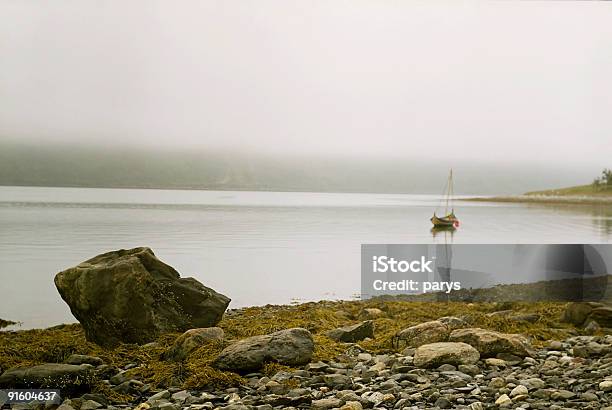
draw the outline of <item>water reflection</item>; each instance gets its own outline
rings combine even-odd
[[[600,231],[605,234],[606,238],[612,234],[612,206],[599,206],[594,210],[593,217],[593,223],[600,228]]]
[[[191,276],[231,297],[233,307],[300,301],[327,299],[353,299],[360,286],[360,250],[362,244],[379,244],[524,243],[603,243],[612,238],[612,206],[592,206],[475,202],[461,202],[456,208],[461,217],[461,228],[431,229],[430,215],[440,199],[436,196],[410,195],[237,192],[87,189],[0,187],[0,277],[4,279],[0,307],[3,317],[24,322],[24,327],[40,327],[74,320],[67,306],[59,297],[53,283],[54,274],[104,251],[139,246],[151,246],[160,258],[186,276]],[[484,276],[479,285],[490,283]]]
[[[440,226],[438,227],[432,227],[430,231],[432,234],[432,236],[435,240],[435,238],[440,237],[444,239],[448,239],[448,238],[452,239],[454,235],[457,230],[458,229],[452,226]]]
[[[612,204],[546,204],[528,204],[529,208],[547,209],[552,212],[557,213],[560,218],[566,217],[568,218],[573,217],[577,214],[582,214],[590,217],[592,224],[601,235],[602,233],[603,239],[607,240],[612,234]],[[565,220],[559,222],[565,223]]]

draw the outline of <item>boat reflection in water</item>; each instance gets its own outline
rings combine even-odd
[[[457,229],[454,225],[447,226],[441,225],[443,226],[435,226],[430,229],[435,242],[436,236],[443,236],[444,244],[439,246],[436,255],[440,263],[436,264],[436,272],[440,281],[451,283],[452,252],[453,236]],[[443,302],[450,300],[450,294],[442,292],[438,292],[436,296],[437,301]]]
[[[433,238],[435,238],[438,236],[443,234],[445,238],[449,235],[452,238],[454,234],[457,230],[457,228],[453,226],[433,226],[430,231],[432,234]]]

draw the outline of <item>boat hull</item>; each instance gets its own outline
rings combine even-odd
[[[454,215],[450,214],[452,215],[448,215],[445,217],[439,217],[435,215],[431,218],[431,221],[435,228],[436,227],[454,227],[458,226],[459,221],[458,220]]]

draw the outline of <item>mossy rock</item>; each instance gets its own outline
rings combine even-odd
[[[67,394],[74,394],[80,392],[86,392],[90,391],[96,380],[92,370],[93,366],[89,365],[76,365],[52,363],[28,367],[14,368],[6,371],[0,377],[0,387],[7,388],[16,388],[41,389],[48,388],[59,389]]]
[[[192,328],[201,328],[215,326],[221,319],[225,310],[230,302],[229,298],[205,286],[193,278],[182,278],[175,269],[159,260],[149,248],[144,247],[125,250],[114,251],[99,255],[80,264],[57,274],[55,278],[55,284],[61,296],[69,306],[72,313],[83,326],[87,339],[103,346],[111,347],[123,343],[146,343],[154,340],[163,333],[182,332]]]

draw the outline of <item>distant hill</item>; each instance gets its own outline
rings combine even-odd
[[[408,159],[365,159],[341,157],[302,157],[216,151],[177,149],[168,150],[119,146],[99,147],[59,144],[50,146],[0,142],[0,185],[87,187],[241,190],[340,192],[401,193],[420,193],[439,194],[443,191],[449,167],[455,170],[455,193],[460,194],[514,194],[551,186],[575,184],[590,179],[594,169],[577,170],[566,167],[554,169],[545,166],[518,164],[502,165],[492,162],[476,163],[459,159],[450,164],[446,162],[426,162]]]

